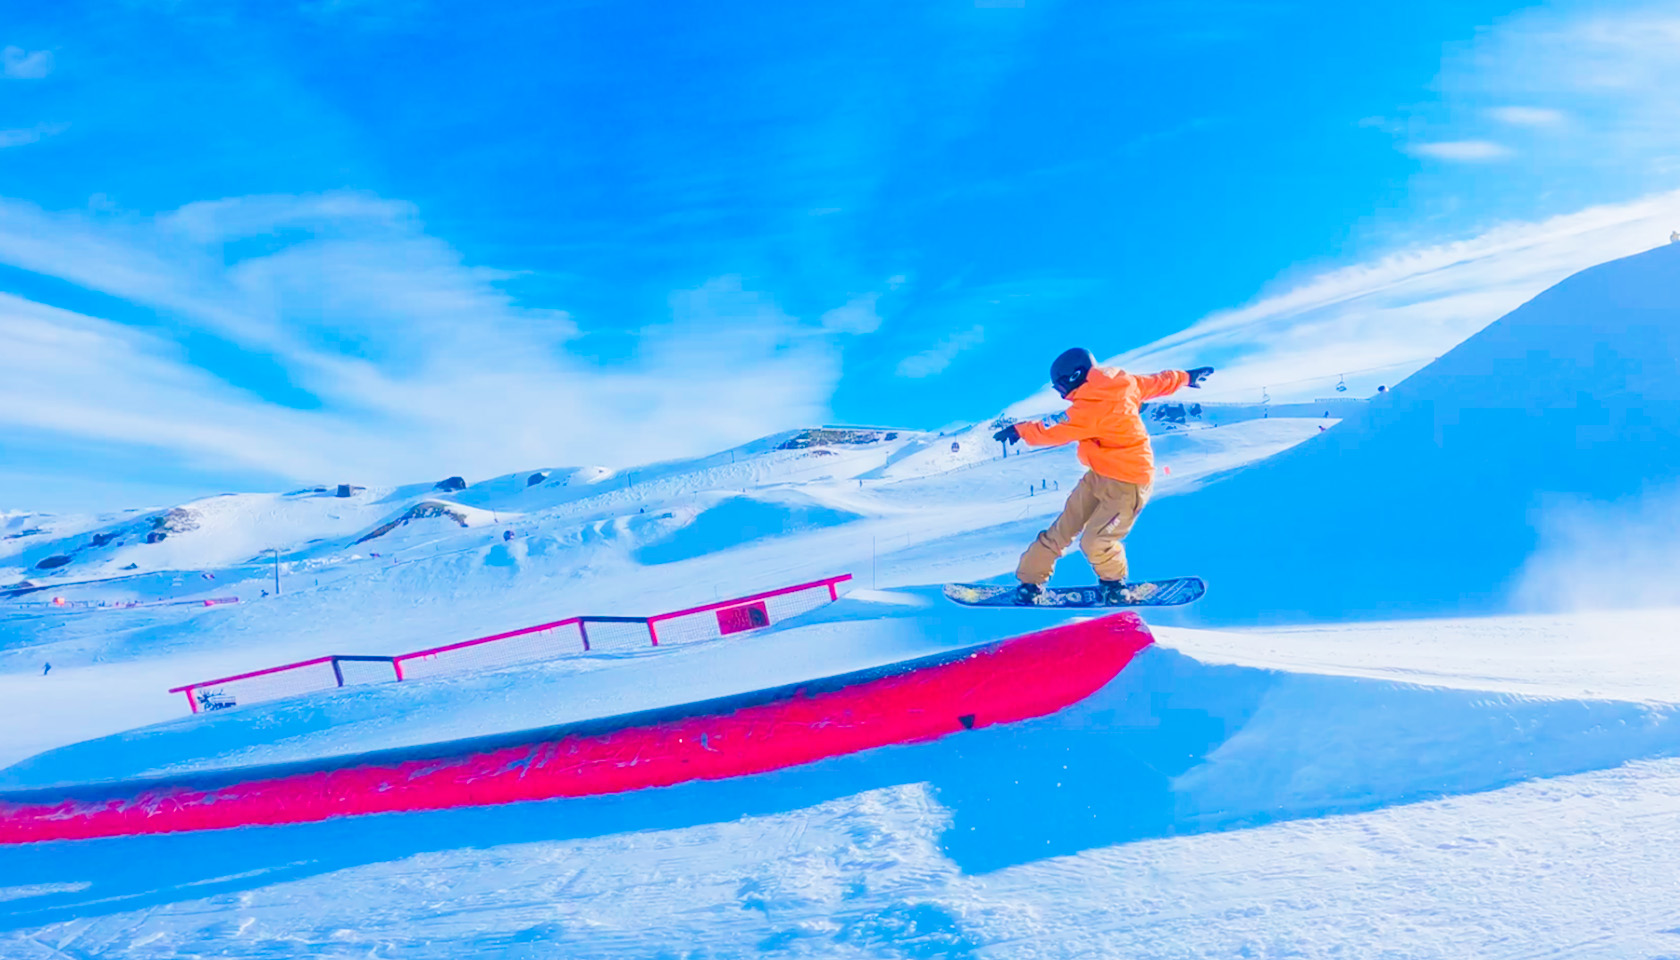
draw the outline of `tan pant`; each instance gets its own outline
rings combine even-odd
[[[1048,581],[1058,560],[1078,535],[1082,550],[1100,579],[1125,581],[1127,573],[1127,560],[1122,542],[1148,498],[1149,487],[1106,477],[1088,471],[1070,494],[1061,514],[1048,529],[1041,531],[1033,543],[1022,556],[1017,569],[1017,577],[1023,582],[1042,585]]]

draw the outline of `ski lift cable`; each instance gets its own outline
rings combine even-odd
[[[1436,357],[1418,357],[1383,365],[1359,369],[1338,374],[1329,373],[1288,381],[1268,383],[1262,387],[1263,392],[1274,386],[1283,387],[1328,380],[1334,377],[1340,377],[1344,383],[1346,376],[1377,372],[1409,365],[1416,363],[1433,361],[1440,358]],[[1222,391],[1211,395],[1221,395],[1227,391]]]

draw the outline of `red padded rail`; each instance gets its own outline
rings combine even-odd
[[[613,793],[765,772],[886,745],[932,740],[958,732],[1045,715],[1082,700],[1110,681],[1153,638],[1136,614],[1123,612],[922,660],[664,711],[539,731],[530,741],[492,746],[460,742],[384,755],[368,755],[319,769],[249,773],[249,779],[212,786],[187,783],[112,785],[94,796],[54,800],[0,798],[0,843],[20,843],[308,822],[343,816],[438,809]]]

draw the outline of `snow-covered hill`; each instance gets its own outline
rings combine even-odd
[[[1680,949],[1671,892],[1680,881],[1680,668],[1672,641],[1680,610],[1509,615],[1537,555],[1568,575],[1541,532],[1557,506],[1659,493],[1680,469],[1680,247],[1618,261],[1570,278],[1373,402],[1157,410],[1157,494],[1128,543],[1139,575],[1203,572],[1211,593],[1184,612],[1151,611],[1159,642],[1092,699],[1053,716],[756,776],[608,797],[177,836],[0,848],[0,956],[1128,956],[1664,956]],[[103,517],[0,516],[0,772],[0,789],[241,767],[586,719],[915,656],[1058,621],[1053,610],[963,611],[938,598],[938,582],[1003,577],[1082,471],[1068,449],[999,456],[990,420],[939,435],[879,428],[794,430],[711,456],[617,472],[578,466],[371,491],[331,483],[285,494],[227,496]],[[186,718],[169,685],[327,653],[388,654],[576,614],[650,613],[845,571],[857,576],[851,596],[783,627],[741,638],[326,694]],[[242,602],[215,607],[114,605],[232,595]],[[1591,515],[1603,523],[1672,515],[1633,509]],[[1067,583],[1091,576],[1076,553],[1057,576]]]
[[[232,495],[105,518],[29,518],[30,535],[6,542],[13,597],[0,600],[0,692],[18,720],[11,736],[0,741],[0,764],[46,749],[178,716],[183,705],[169,687],[331,653],[389,655],[577,614],[644,615],[851,571],[865,587],[993,576],[1056,510],[1082,469],[1067,450],[1002,456],[984,424],[939,436],[881,429],[790,431],[711,456],[616,472],[587,468],[540,468],[458,486],[444,481],[387,489],[320,487],[280,494]],[[1207,477],[1234,469],[1320,434],[1331,419],[1261,417],[1254,411],[1210,423],[1160,424],[1161,497],[1192,491]],[[212,607],[150,604],[229,595],[241,603]],[[69,558],[40,571],[44,557]]]
[[[1666,246],[1581,272],[1531,300],[1344,420],[1334,431],[1188,500],[1158,504],[1131,540],[1135,553],[1171,569],[1198,569],[1219,586],[1193,614],[1199,622],[1225,624],[1496,612],[1508,608],[1550,514],[1588,503],[1622,503],[1668,492],[1680,476],[1680,244]],[[1671,573],[1626,567],[1594,579],[1615,591],[1615,581],[1671,577]]]

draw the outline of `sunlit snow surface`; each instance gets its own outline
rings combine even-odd
[[[1162,434],[1156,496],[1132,541],[1139,576],[1217,571],[1208,595],[1290,608],[1396,612],[1259,628],[1216,603],[1150,616],[1159,641],[1095,697],[1050,717],[758,776],[607,797],[187,835],[0,849],[0,957],[27,957],[1367,957],[1680,957],[1680,610],[1663,608],[1466,617],[1440,605],[1454,586],[1419,582],[1422,546],[1391,539],[1457,524],[1470,538],[1443,546],[1474,611],[1511,598],[1531,542],[1480,543],[1512,518],[1510,503],[1611,494],[1664,467],[1669,451],[1587,431],[1607,474],[1549,462],[1542,490],[1515,474],[1434,488],[1416,470],[1468,470],[1539,434],[1463,431],[1537,409],[1565,426],[1581,418],[1570,377],[1615,379],[1599,400],[1646,426],[1670,415],[1629,395],[1673,356],[1624,364],[1614,347],[1672,335],[1675,252],[1625,263],[1669,285],[1578,310],[1596,283],[1563,290],[1421,377],[1395,389],[1377,415],[1338,420],[1307,411]],[[197,526],[151,545],[90,539],[152,523],[162,510],[108,518],[1,517],[0,584],[31,576],[40,559],[76,551],[56,581],[132,577],[55,591],[74,601],[238,594],[238,606],[55,610],[0,604],[0,788],[239,766],[531,727],[857,668],[1050,625],[1065,612],[959,610],[937,597],[938,582],[1003,577],[1082,471],[1067,450],[998,459],[984,423],[950,436],[907,433],[866,443],[780,451],[785,435],[708,458],[622,473],[574,467],[494,478],[451,493],[430,488],[223,498],[191,506]],[[857,575],[851,597],[775,630],[724,641],[265,704],[191,719],[169,685],[330,652],[387,654],[579,613],[650,613],[845,571]],[[1338,553],[1367,501],[1391,541]],[[1431,415],[1453,436],[1426,463],[1413,455]],[[265,547],[279,549],[285,594],[263,599]],[[1294,608],[1290,572],[1311,561],[1318,594]],[[1573,315],[1609,347],[1563,349]],[[1320,515],[1325,527],[1286,543],[1281,519]],[[1505,395],[1470,394],[1485,361]],[[1091,572],[1073,554],[1058,579],[1081,583]],[[455,512],[429,510],[356,543],[431,501]],[[1478,515],[1474,495],[1507,512]],[[1289,499],[1305,483],[1321,500]]]

